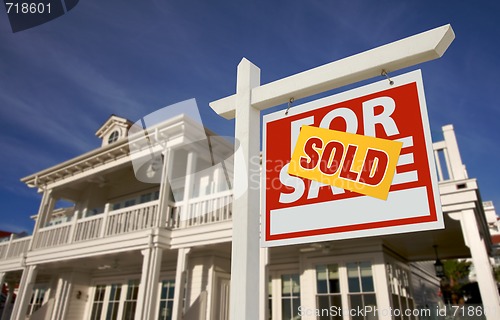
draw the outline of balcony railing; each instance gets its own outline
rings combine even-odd
[[[109,204],[106,208],[104,213],[95,216],[78,219],[74,219],[70,223],[43,228],[39,230],[35,237],[32,249],[39,249],[63,245],[71,243],[84,241],[113,236],[126,233],[147,229],[157,225],[158,213],[158,201],[153,201],[113,211],[109,211]]]
[[[103,214],[78,219],[74,218],[71,222],[42,228],[35,234],[32,245],[32,250],[48,248],[102,238],[106,238],[137,231],[149,229],[160,225],[159,200],[116,210],[110,212],[108,204]],[[188,202],[170,203],[166,209],[165,227],[171,229],[178,229],[232,220],[232,190],[216,194],[192,199]],[[12,238],[8,241],[0,243],[0,260],[22,257],[27,251],[32,237],[17,239]]]
[[[51,226],[39,230],[35,239],[36,241],[33,248],[37,249],[62,245],[68,243],[69,234],[71,230],[71,224],[63,224],[61,225]]]
[[[103,219],[103,215],[98,215],[89,217],[78,220],[75,227],[72,239],[73,242],[77,242],[99,238],[101,234],[101,230],[104,218]]]
[[[19,239],[15,239],[11,236],[10,240],[5,242],[0,243],[0,260],[3,260],[22,257],[27,250],[32,237],[24,237]]]
[[[231,189],[217,194],[215,197],[213,195],[200,197],[190,200],[185,204],[181,206],[175,206],[170,208],[172,220],[166,222],[173,228],[184,228],[225,221],[232,219],[232,202],[233,198]]]
[[[112,212],[109,216],[105,231],[103,236],[111,236],[135,231],[147,229],[158,225],[157,218],[158,220],[158,200],[154,204],[146,206],[137,206],[129,208],[126,208]]]

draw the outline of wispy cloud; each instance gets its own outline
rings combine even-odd
[[[30,233],[31,231],[25,225],[8,223],[0,222],[0,230],[6,231],[14,233],[18,233],[25,232]]]

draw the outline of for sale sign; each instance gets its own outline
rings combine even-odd
[[[392,85],[386,80],[292,108],[287,116],[281,111],[264,116],[263,129],[263,181],[262,196],[264,208],[262,242],[263,246],[272,246],[390,234],[444,228],[439,197],[434,159],[421,75],[419,70],[392,79]]]

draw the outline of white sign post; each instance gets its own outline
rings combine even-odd
[[[260,69],[244,58],[238,66],[237,85],[237,94],[209,103],[211,107],[220,115],[228,119],[236,118],[235,138],[239,141],[246,163],[236,162],[234,170],[235,174],[234,180],[236,184],[246,183],[255,161],[250,160],[259,157],[260,131],[260,111],[271,107],[288,102],[290,98],[298,99],[360,81],[381,75],[384,70],[388,72],[397,70],[441,57],[454,39],[454,32],[449,24],[371,50],[260,86]],[[233,208],[233,232],[230,305],[230,320],[258,319],[259,301],[264,299],[259,298],[259,252],[260,190],[253,188],[247,188],[243,195],[234,199]]]

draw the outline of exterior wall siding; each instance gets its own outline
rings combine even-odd
[[[73,281],[73,285],[69,296],[66,315],[65,320],[81,320],[86,313],[89,305],[93,298],[90,294],[91,284],[91,275],[88,273],[78,272],[74,274]]]

